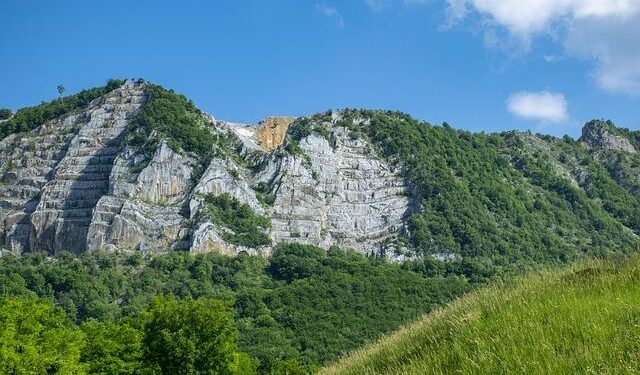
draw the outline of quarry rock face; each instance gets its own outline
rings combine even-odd
[[[289,125],[296,119],[292,117],[269,117],[259,123],[256,132],[257,143],[264,148],[270,150],[276,149],[278,147],[283,144]]]
[[[338,115],[324,124],[330,131],[333,142],[313,132],[299,140],[300,153],[289,153],[284,146],[287,132],[294,119],[285,117],[270,117],[255,127],[215,121],[210,132],[234,140],[239,156],[216,154],[199,170],[199,160],[192,155],[172,149],[166,141],[159,142],[155,150],[145,156],[126,142],[132,122],[146,103],[145,83],[128,81],[121,87],[92,102],[87,106],[45,123],[28,132],[10,135],[0,142],[0,247],[17,254],[36,251],[56,254],[62,251],[82,252],[95,250],[160,252],[174,250],[186,250],[199,253],[213,251],[233,255],[241,252],[266,255],[280,242],[296,242],[316,245],[326,248],[336,245],[369,254],[389,254],[395,238],[403,232],[408,214],[416,207],[413,194],[398,170],[379,157],[365,137],[353,138],[347,129],[337,124]],[[265,231],[272,244],[254,248],[227,243],[223,239],[224,230],[207,219],[205,197],[227,193],[272,223]]]
[[[313,134],[303,139],[299,145],[309,158],[290,156],[272,159],[271,164],[257,177],[260,182],[277,181],[277,193],[270,215],[272,223],[272,236],[275,241],[300,242],[312,244],[327,248],[334,244],[344,248],[354,248],[366,253],[378,253],[382,250],[380,244],[396,235],[403,229],[404,219],[410,208],[408,189],[399,173],[377,158],[369,144],[362,139],[350,140],[346,128],[336,127],[333,132],[337,140],[335,148],[323,137]]]
[[[109,179],[116,159],[122,148],[127,125],[143,104],[144,98],[141,85],[128,83],[121,88],[104,97],[96,99],[84,110],[61,117],[25,134],[13,134],[0,142],[2,164],[0,198],[4,227],[2,238],[6,249],[18,253],[26,251],[42,251],[54,253],[64,250],[79,252],[86,250],[86,240],[96,203],[109,191]]]

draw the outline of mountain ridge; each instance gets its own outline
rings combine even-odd
[[[403,259],[427,256],[441,262],[470,260],[468,267],[494,269],[530,264],[569,261],[586,252],[614,251],[638,247],[640,201],[635,133],[598,119],[587,123],[579,140],[536,135],[527,132],[473,133],[421,122],[399,112],[346,109],[297,118],[271,117],[255,128],[217,120],[196,108],[187,98],[142,80],[109,82],[108,89],[92,89],[101,94],[87,103],[72,96],[53,101],[69,108],[63,114],[33,106],[40,117],[29,126],[10,127],[15,118],[29,118],[20,111],[0,125],[6,137],[0,141],[0,204],[3,224],[0,236],[4,248],[11,252],[43,251],[54,254],[67,250],[78,252],[90,250],[161,252],[172,249],[205,252],[265,254],[279,242],[298,242],[324,247],[352,248],[366,254]],[[216,196],[228,194],[234,202],[224,209],[245,218],[242,223],[211,222],[209,214]],[[256,227],[259,217],[266,217],[269,225]],[[252,238],[267,235],[269,242]]]

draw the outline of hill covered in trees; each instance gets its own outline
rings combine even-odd
[[[640,230],[639,134],[598,119],[585,125],[582,139],[559,138],[522,132],[492,134],[463,132],[446,124],[435,126],[398,112],[345,109],[286,121],[276,132],[287,132],[281,144],[263,147],[255,128],[219,121],[201,112],[185,97],[142,80],[130,81],[112,80],[103,86],[19,111],[0,126],[0,172],[1,240],[3,248],[12,253],[108,250],[163,252],[168,250],[217,251],[233,255],[241,252],[266,255],[279,243],[307,243],[327,249],[333,245],[371,255],[400,259],[425,259],[425,272],[434,267],[466,267],[466,276],[483,278],[542,264],[564,263],[586,256],[638,249]]]
[[[346,109],[252,127],[219,121],[199,110],[188,98],[149,82],[112,80],[104,86],[17,111],[0,122],[0,238],[0,294],[2,301],[4,373],[32,366],[60,373],[197,373],[211,367],[229,373],[292,374],[309,372],[490,280],[508,280],[519,272],[563,265],[589,258],[633,254],[640,245],[640,133],[597,119],[586,124],[581,139],[559,138],[525,132],[473,133],[422,122],[400,112]],[[187,320],[221,320],[210,335],[187,325]],[[201,356],[216,358],[216,363],[198,362]],[[55,357],[63,341],[70,344]]]

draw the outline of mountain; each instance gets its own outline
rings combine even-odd
[[[256,127],[217,121],[198,110],[183,97],[142,81],[129,81],[82,106],[23,131],[13,132],[0,142],[2,185],[0,189],[3,229],[0,233],[4,247],[11,252],[45,251],[54,254],[66,250],[78,253],[99,248],[150,251],[182,249],[194,252],[218,251],[229,254],[269,252],[272,244],[283,241],[311,243],[327,248],[333,245],[357,248],[363,252],[379,253],[382,241],[396,238],[411,207],[407,189],[398,171],[369,151],[367,142],[349,138],[345,128],[330,129],[331,142],[313,133],[296,143],[296,150],[280,147],[293,118],[268,118]],[[229,193],[232,207],[224,208],[235,216],[241,211],[248,215],[244,223],[231,223],[229,218],[211,219],[211,197]],[[264,226],[257,228],[250,218],[265,217]]]
[[[591,261],[560,270],[532,273],[506,284],[496,284],[471,293],[407,326],[374,344],[361,349],[319,372],[324,375],[371,374],[497,374],[583,374],[587,373],[626,374],[636,373],[639,365],[640,333],[637,328],[640,292],[637,281],[640,274],[640,262],[636,256],[633,260],[615,261]]]
[[[204,348],[219,339],[193,328],[185,313],[207,322],[210,305],[227,319],[229,367],[248,366],[238,373],[307,374],[433,310],[489,281],[503,281],[506,293],[492,287],[462,300],[494,303],[497,312],[510,307],[509,293],[529,293],[511,285],[512,275],[594,257],[608,257],[637,252],[640,242],[640,134],[599,119],[588,122],[579,140],[512,131],[498,134],[459,131],[445,123],[437,127],[399,112],[356,109],[335,110],[299,118],[274,115],[253,126],[220,121],[196,108],[188,98],[143,80],[110,80],[104,85],[15,112],[0,109],[0,284],[5,298],[0,299],[3,334],[12,339],[0,364],[14,373],[17,365],[32,368],[31,356],[21,354],[26,346],[44,368],[54,368],[60,357],[48,348],[71,342],[67,365],[84,367],[90,373],[133,373],[142,368],[176,372],[174,367],[191,368],[208,355],[192,355],[189,362],[180,356],[193,345]],[[172,362],[144,344],[163,328],[179,335],[188,331],[188,340],[169,340],[160,346],[176,355]],[[164,310],[160,304],[176,311],[176,324],[164,328],[147,318]],[[395,365],[367,354],[361,365],[372,373],[395,369]],[[523,279],[538,291],[560,298],[555,277],[548,288],[533,277]],[[389,360],[414,358],[410,346],[390,353]],[[335,368],[353,372],[361,366],[349,359]],[[10,327],[42,327],[39,335]],[[69,339],[60,340],[56,330],[65,325]],[[606,302],[594,297],[594,311]],[[37,310],[39,314],[24,316],[24,308]],[[459,302],[441,311],[455,313]],[[407,340],[422,345],[420,334]],[[578,309],[581,318],[596,317]]]
[[[77,253],[101,249],[152,252],[187,250],[194,253],[214,251],[226,254],[267,254],[280,242],[312,244],[327,249],[334,246],[397,259],[422,259],[425,272],[438,267],[455,267],[459,272],[479,278],[536,264],[566,262],[586,255],[636,250],[640,242],[640,183],[639,134],[603,121],[588,122],[579,141],[515,131],[499,134],[471,133],[421,122],[399,112],[344,109],[301,118],[271,117],[254,126],[219,121],[196,108],[186,97],[142,80],[116,81],[35,107],[24,108],[0,124],[0,217],[0,239],[6,251],[17,254],[38,251],[55,254],[68,250]]]

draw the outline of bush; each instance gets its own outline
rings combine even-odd
[[[12,115],[13,114],[11,110],[10,109],[2,108],[4,109],[0,109],[0,120],[4,120],[9,119]]]
[[[237,245],[250,247],[254,248],[271,244],[271,239],[263,232],[271,226],[269,219],[255,214],[249,205],[240,203],[239,201],[227,193],[216,196],[210,194],[205,197],[206,208],[204,213],[210,221],[229,231],[222,232],[222,238],[227,242]]]

